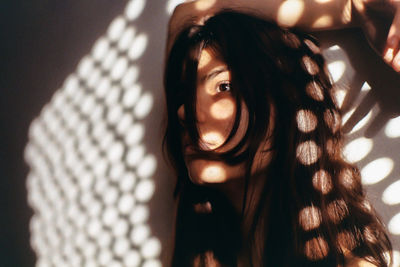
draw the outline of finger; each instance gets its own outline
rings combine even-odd
[[[384,50],[384,59],[386,63],[391,64],[394,58],[394,57],[397,53],[399,48],[400,38],[400,31],[399,27],[400,25],[397,25],[393,23],[389,31],[385,49]]]
[[[400,50],[399,52],[398,50],[397,55],[395,55],[393,60],[392,62],[392,66],[395,71],[400,72]]]

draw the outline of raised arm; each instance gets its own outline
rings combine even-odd
[[[167,46],[167,53],[169,53],[171,47],[178,33],[188,26],[202,23],[208,17],[224,9],[228,9],[256,16],[262,18],[276,21],[280,25],[286,27],[296,26],[308,31],[335,29],[347,27],[361,27],[366,31],[366,24],[372,22],[359,18],[368,18],[368,14],[365,14],[371,4],[378,3],[387,11],[396,14],[389,32],[383,53],[385,61],[397,71],[400,71],[400,54],[399,50],[400,38],[400,0],[289,0],[196,0],[186,2],[177,6],[173,13],[169,23]],[[371,38],[367,31],[366,36]],[[377,53],[382,53],[381,48]]]
[[[180,31],[187,26],[195,24],[200,24],[208,17],[224,9],[229,9],[267,19],[276,21],[279,25],[287,27],[297,26],[307,30],[328,29],[345,27],[351,24],[351,0],[288,0],[284,1],[280,0],[198,0],[186,2],[177,6],[169,22],[168,51]]]

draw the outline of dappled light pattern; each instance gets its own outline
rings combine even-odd
[[[382,130],[373,137],[365,134],[375,121],[382,108],[376,105],[365,111],[360,117],[355,120],[354,116],[366,100],[369,93],[373,90],[379,91],[381,88],[371,88],[366,76],[363,80],[353,69],[345,51],[340,46],[336,45],[324,50],[327,56],[328,68],[336,85],[334,94],[339,105],[344,107],[344,113],[341,122],[348,134],[343,151],[346,160],[357,165],[361,171],[361,181],[355,180],[351,169],[341,170],[338,176],[338,183],[348,190],[357,190],[360,182],[366,186],[367,195],[378,196],[378,198],[374,197],[373,206],[386,206],[385,210],[378,210],[388,228],[393,245],[395,258],[394,266],[400,266],[399,261],[396,257],[400,247],[400,227],[400,205],[399,192],[400,188],[399,177],[398,151],[400,150],[399,143],[395,141],[400,135],[400,117],[392,117],[386,124],[382,124]],[[360,86],[359,96],[353,97],[353,103],[346,103],[347,94],[352,88],[348,89],[348,86]],[[369,232],[368,227],[363,233],[365,237],[373,241],[374,234]],[[363,203],[366,210],[371,210],[371,205],[367,199]],[[346,216],[347,210],[342,208],[338,211],[343,213],[335,220]],[[346,242],[340,242],[338,236],[338,242],[350,244],[351,238]],[[339,238],[347,241],[345,237]],[[381,203],[379,198],[381,193]]]
[[[302,61],[304,69],[311,75],[315,75],[319,72],[319,68],[316,62],[308,56],[303,56]]]
[[[312,180],[312,183],[315,189],[319,191],[323,194],[326,194],[330,192],[333,186],[331,177],[330,176],[328,172],[324,170],[320,170],[314,173]]]
[[[305,165],[310,165],[316,162],[318,159],[320,155],[320,149],[314,141],[306,141],[298,145],[296,152],[297,157],[300,162]]]
[[[307,133],[313,131],[316,127],[318,122],[317,118],[312,111],[308,110],[299,110],[297,113],[296,119],[297,125],[299,130],[305,133]]]
[[[341,222],[349,213],[347,206],[344,200],[342,199],[338,199],[340,200],[335,200],[329,203],[327,207],[327,210],[329,218],[331,221],[337,224]]]
[[[322,218],[320,209],[314,206],[308,206],[310,207],[305,207],[300,211],[299,216],[299,223],[303,228],[304,230],[308,231],[317,228],[321,223]]]
[[[309,260],[315,261],[320,260],[324,258],[328,255],[329,251],[329,247],[327,242],[321,237],[315,237],[305,243],[305,248],[304,252],[306,256]]]
[[[152,177],[157,167],[155,156],[149,154],[143,142],[145,131],[143,121],[151,111],[153,103],[153,96],[142,88],[139,82],[140,69],[136,61],[143,55],[147,46],[147,35],[134,26],[132,22],[140,16],[145,6],[145,0],[130,0],[127,5],[124,13],[113,20],[105,35],[99,38],[94,45],[92,51],[81,60],[76,71],[68,76],[63,85],[44,108],[39,116],[32,122],[29,132],[29,141],[25,150],[25,158],[30,167],[27,181],[28,201],[34,212],[30,225],[32,247],[36,254],[38,267],[47,266],[140,266],[153,267],[160,266],[161,243],[153,234],[148,224],[149,209],[147,204],[154,194],[155,186]]]
[[[324,96],[323,91],[320,85],[314,81],[312,81],[307,85],[306,90],[307,94],[312,98],[317,101],[322,101],[324,100]]]

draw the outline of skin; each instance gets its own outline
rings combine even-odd
[[[167,48],[167,54],[170,49],[178,33],[184,28],[189,25],[198,24],[202,24],[204,20],[221,10],[227,8],[265,19],[276,21],[280,26],[287,27],[297,26],[307,31],[312,31],[338,29],[348,27],[358,27],[363,28],[368,21],[358,21],[351,15],[356,14],[363,15],[368,4],[375,2],[380,0],[292,0],[288,1],[276,0],[197,0],[195,1],[187,1],[177,6],[169,22]],[[386,44],[382,54],[382,59],[396,71],[400,73],[400,0],[385,0],[388,7],[395,9],[395,16],[387,36]]]

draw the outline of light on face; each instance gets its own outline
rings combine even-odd
[[[289,26],[287,27],[293,26],[297,23],[301,16],[302,16],[304,8],[304,2],[299,0],[292,0],[290,1],[284,1],[279,8],[277,15],[277,22],[283,26]]]
[[[201,182],[202,181],[206,183],[220,183],[224,182],[227,178],[226,176],[226,172],[224,168],[218,164],[210,164],[203,169],[200,175]]]
[[[198,65],[198,72],[202,71],[214,58],[214,57],[208,50],[204,49],[201,54]]]
[[[222,135],[221,133],[213,131],[214,132],[211,132],[205,133],[201,135],[201,139],[204,144],[206,147],[206,149],[214,149],[222,145],[225,139]]]
[[[333,19],[332,17],[328,15],[326,15],[319,17],[312,25],[313,28],[326,28],[332,25],[333,23]]]
[[[210,110],[212,116],[216,119],[223,120],[223,119],[227,119],[232,117],[235,111],[235,103],[230,99],[221,99],[211,105]]]

